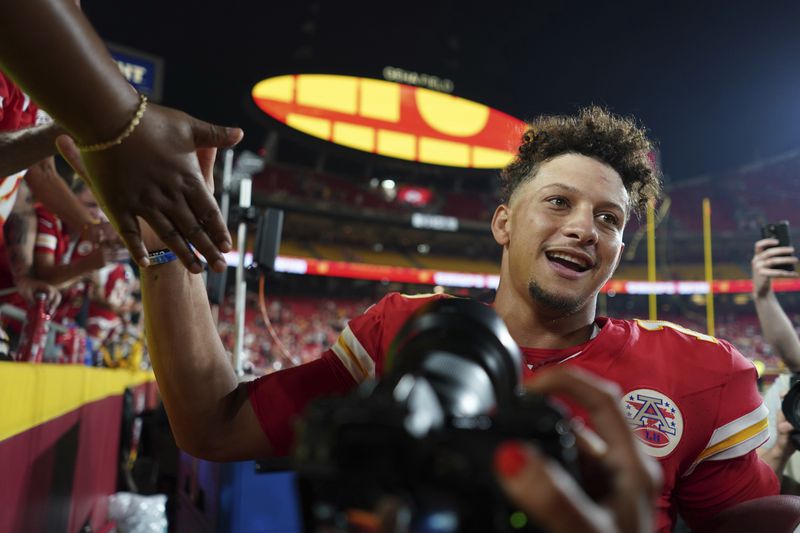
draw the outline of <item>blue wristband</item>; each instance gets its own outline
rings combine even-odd
[[[177,255],[169,249],[161,249],[148,253],[147,257],[149,261],[151,266],[161,264],[167,263],[177,259]]]

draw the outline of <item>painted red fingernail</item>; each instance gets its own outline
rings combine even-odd
[[[498,446],[495,452],[494,461],[495,468],[503,477],[513,477],[519,474],[527,462],[527,458],[521,444],[516,442],[505,442]]]

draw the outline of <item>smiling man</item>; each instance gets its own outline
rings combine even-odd
[[[609,319],[595,315],[597,294],[618,265],[623,249],[622,232],[633,211],[641,211],[659,192],[659,180],[647,157],[652,147],[643,130],[632,121],[591,106],[575,116],[543,117],[531,123],[514,162],[503,172],[506,200],[497,208],[492,221],[493,236],[503,249],[500,282],[494,307],[523,351],[527,375],[561,364],[582,368],[619,385],[618,400],[634,435],[663,468],[664,488],[657,502],[656,529],[669,532],[679,512],[693,529],[704,529],[717,513],[737,503],[778,492],[776,476],[753,452],[767,438],[766,411],[757,390],[754,367],[728,343],[669,323]],[[239,384],[212,323],[202,282],[175,262],[144,269],[142,283],[151,358],[178,443],[192,454],[214,460],[230,460],[288,453],[293,439],[293,421],[314,397],[352,390],[360,381],[383,374],[387,348],[409,315],[422,305],[440,296],[405,296],[392,293],[348,324],[334,346],[314,362],[265,376],[249,384]],[[148,249],[164,247],[150,231],[146,236]]]

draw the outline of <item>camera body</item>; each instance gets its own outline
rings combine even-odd
[[[544,396],[521,393],[521,354],[502,321],[490,308],[470,300],[447,298],[424,305],[407,322],[390,347],[388,373],[380,380],[365,383],[349,396],[323,399],[311,405],[299,429],[294,457],[305,530],[314,532],[355,531],[380,521],[381,509],[390,506],[407,518],[409,530],[446,532],[535,531],[535,526],[507,500],[496,482],[492,465],[495,448],[506,440],[524,440],[535,443],[543,453],[554,458],[574,476],[578,478],[577,447],[564,412]]]

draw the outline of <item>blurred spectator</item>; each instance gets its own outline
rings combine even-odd
[[[12,210],[3,228],[3,238],[0,244],[0,302],[24,309],[33,302],[33,293],[42,292],[47,293],[48,307],[53,312],[60,302],[60,293],[55,287],[35,277],[32,271],[34,246],[36,235],[36,214],[33,198],[27,185],[23,182],[19,184],[17,197]],[[4,326],[13,333],[19,329],[19,324],[4,316]]]
[[[91,277],[90,297],[86,327],[87,332],[95,346],[108,345],[120,341],[127,330],[128,322],[126,315],[135,305],[133,294],[136,284],[136,280],[132,268],[126,263],[111,263],[94,272]]]
[[[34,252],[34,270],[38,278],[59,288],[62,292],[62,301],[53,318],[58,321],[65,319],[75,320],[82,308],[87,295],[86,277],[111,262],[128,260],[127,250],[113,243],[104,242],[97,244],[84,238],[81,228],[72,228],[43,206],[38,206],[36,210],[37,216],[37,234]],[[76,180],[73,190],[78,199],[93,216],[100,220],[105,219],[90,189],[80,180]]]

